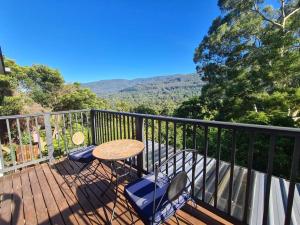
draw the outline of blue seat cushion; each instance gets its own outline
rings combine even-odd
[[[155,204],[157,208],[154,216],[154,220],[153,224],[159,224],[165,221],[169,218],[175,214],[176,210],[180,209],[190,199],[190,195],[185,192],[172,202],[168,201],[166,191],[168,187],[169,182],[167,177],[159,172],[157,182],[155,185],[155,177],[153,173],[137,180],[136,181],[125,186],[125,190],[124,192],[125,196],[139,215],[141,220],[146,224],[152,224],[153,208],[153,204],[154,188],[156,184],[156,189]],[[161,204],[159,205],[160,200]]]
[[[88,163],[94,160],[95,159],[93,155],[92,154],[93,149],[94,151],[95,146],[92,145],[90,146],[83,147],[78,150],[72,152],[68,154],[69,160],[78,162],[83,163]]]

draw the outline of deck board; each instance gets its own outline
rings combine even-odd
[[[39,182],[38,181],[36,173],[34,168],[30,168],[27,170],[29,177],[29,181],[30,179],[32,193],[34,193],[33,196],[36,212],[36,213],[38,224],[41,224],[50,225],[49,216],[48,217],[48,212],[44,199]]]
[[[1,215],[0,220],[1,223],[0,224],[5,224],[3,225],[10,224],[10,223],[12,216],[11,208],[12,198],[12,177],[13,176],[9,175],[3,178],[2,177],[3,187],[3,191],[2,202],[0,211]]]
[[[36,167],[36,170],[40,169],[44,171],[44,173],[47,178],[49,185],[51,188],[53,196],[58,206],[63,218],[66,225],[74,224],[75,225],[79,225],[74,215],[62,193],[53,176],[47,165],[48,164],[44,164],[40,167]]]
[[[38,224],[37,218],[36,215],[36,211],[33,198],[33,194],[31,190],[31,186],[28,175],[28,169],[21,171],[20,176],[21,176],[22,186],[22,199],[24,206],[24,215],[25,223],[35,225],[33,224]]]
[[[109,184],[110,170],[107,166],[101,167],[96,161],[81,173],[81,179],[77,180],[75,185],[69,185],[75,177],[74,172],[72,168],[67,160],[58,160],[53,166],[46,163],[27,168],[4,177],[0,178],[0,194],[3,194],[3,200],[0,204],[0,224],[27,224],[38,224],[47,225],[49,224],[82,225],[103,224],[108,223],[111,216],[115,194],[112,188],[109,188],[102,197],[101,194]],[[142,225],[142,222],[132,208],[126,204],[126,200],[123,194],[124,188],[124,183],[118,189],[119,195],[113,222],[114,225],[131,224]],[[177,215],[181,224],[200,224],[211,224],[211,221],[215,221],[213,224],[230,224],[211,213],[202,209],[202,212],[210,216],[210,222],[202,221],[183,211],[179,211]],[[172,225],[176,224],[176,220],[173,216],[165,224]],[[80,168],[78,164],[72,164],[76,171]],[[84,192],[87,191],[88,195]],[[131,219],[132,214],[133,220]]]
[[[22,197],[22,186],[20,177],[20,173],[18,170],[16,173],[12,175],[13,187],[13,200],[14,204],[12,204],[12,212],[16,212],[13,214],[12,215],[12,224],[21,225],[23,225],[25,220],[24,219],[24,211]]]

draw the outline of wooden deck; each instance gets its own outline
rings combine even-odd
[[[85,179],[77,180],[76,185],[70,186],[69,184],[74,178],[73,172],[67,160],[60,160],[51,166],[47,163],[24,169],[3,177],[0,180],[0,192],[1,196],[0,211],[0,225],[13,224],[41,224],[45,225],[62,224],[76,224],[80,225],[87,224],[106,224],[110,219],[113,205],[114,193],[110,188],[103,197],[99,196],[108,184],[108,176],[110,172],[109,167],[98,167],[94,175],[93,171],[96,169],[97,161],[82,173]],[[200,207],[196,207],[200,216],[196,218],[183,211],[178,212],[178,217],[181,224],[229,224],[229,223],[204,209]],[[122,193],[116,207],[115,218],[112,224],[143,224],[132,209],[128,210]],[[166,224],[176,224],[176,218],[170,218]],[[85,196],[84,189],[86,187],[89,197]],[[120,185],[120,192],[123,192],[124,186]],[[129,211],[133,212],[133,222]]]

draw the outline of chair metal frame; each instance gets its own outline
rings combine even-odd
[[[192,174],[195,174],[195,168],[197,160],[197,150],[193,149],[185,149],[180,151],[179,151],[169,157],[159,166],[159,164],[155,163],[154,171],[155,181],[153,197],[152,222],[151,220],[152,225],[155,223],[157,224],[161,224],[166,221],[155,221],[155,215],[159,210],[159,208],[163,202],[164,197],[168,194],[168,192],[169,188],[166,189],[157,205],[156,204],[156,192],[159,175],[163,175],[163,179],[167,178],[167,183],[171,184],[170,183],[175,176],[180,172],[182,171],[186,172],[185,169],[187,167],[182,167],[180,171],[175,171],[175,167],[173,167],[173,173],[165,173],[161,170],[165,167],[168,168],[169,164],[174,164],[174,162],[177,163],[176,158],[178,156],[181,154],[184,154],[183,157],[186,157],[186,154],[192,154],[192,162],[189,162],[191,166],[192,172]],[[188,196],[189,196],[187,201],[192,201],[193,204],[196,209],[197,205],[193,199],[192,188],[192,186],[189,191],[188,189],[192,183],[191,179],[187,176],[187,183],[185,187],[182,191],[179,195],[178,194],[177,200],[181,194],[185,192]],[[175,211],[174,215],[178,225],[179,221]],[[129,207],[128,200],[126,198],[126,202],[129,209]],[[133,223],[133,217],[131,213],[130,212],[132,221]],[[169,203],[173,204],[172,201],[171,202],[168,198]]]
[[[157,187],[158,177],[159,174],[163,174],[164,178],[168,178],[168,182],[169,184],[172,180],[180,171],[176,172],[175,170],[175,166],[173,166],[173,172],[172,174],[164,173],[161,168],[168,166],[170,164],[174,164],[174,162],[177,163],[176,158],[179,154],[184,154],[183,157],[186,157],[185,153],[189,153],[193,154],[192,157],[192,166],[191,164],[192,173],[194,173],[197,160],[197,150],[193,149],[185,149],[175,153],[169,157],[159,166],[158,162],[155,164],[154,173],[155,177],[155,181],[153,199],[152,223],[153,225],[155,221],[155,215],[161,205],[165,195],[168,193],[168,188],[165,192],[156,206],[156,191]],[[187,184],[185,188],[182,192],[181,195],[184,191],[189,196],[189,200],[193,202],[195,207],[197,206],[195,202],[192,197],[192,187],[189,191],[188,188],[193,183],[187,175],[187,180],[188,180]],[[179,221],[175,211],[174,217],[175,216],[177,223],[179,225]],[[181,171],[184,171],[185,167],[180,168],[182,169]],[[172,203],[173,202],[168,199],[168,200],[172,205]],[[163,223],[160,220],[158,224],[159,224]]]
[[[96,158],[91,161],[92,162],[85,163],[77,162],[71,159],[70,158],[70,153],[75,152],[81,150],[81,147],[78,147],[76,148],[72,151],[70,151],[68,147],[66,149],[67,157],[70,166],[74,173],[75,177],[71,182],[68,182],[69,186],[73,186],[76,184],[77,187],[76,181],[81,179],[80,176],[81,172],[91,164],[92,164],[95,159],[96,161]],[[66,133],[66,128],[64,128],[62,129],[64,136],[65,147],[66,146],[68,146],[68,142],[66,138],[65,131]],[[99,161],[97,167],[94,169],[93,174],[95,174],[99,166],[101,165],[103,169],[105,169],[104,168],[101,162],[98,160]],[[71,162],[75,163],[80,169],[78,170],[73,166]],[[89,195],[86,189],[86,185],[85,187],[85,194],[89,199]],[[76,163],[85,164],[81,167]],[[83,143],[76,145],[72,140],[72,142],[74,145],[79,146]],[[82,148],[83,148],[88,146],[83,146]],[[72,137],[71,136],[71,141],[72,139]],[[86,182],[84,181],[83,181],[84,183]]]

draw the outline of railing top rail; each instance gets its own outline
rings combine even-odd
[[[253,124],[239,123],[231,122],[213,121],[194,119],[183,118],[166,116],[154,115],[145,114],[137,113],[122,112],[107,110],[101,110],[91,109],[94,111],[108,113],[130,116],[141,117],[150,119],[166,121],[178,123],[186,123],[218,128],[223,128],[240,130],[251,131],[262,133],[270,133],[276,135],[276,134],[286,136],[300,136],[300,128],[285,127],[275,126],[261,125]]]
[[[56,115],[69,113],[73,113],[86,112],[90,111],[90,109],[85,109],[81,110],[73,110],[63,111],[51,112],[39,113],[31,114],[15,115],[4,116],[0,116],[0,120],[11,119],[15,119],[19,118],[18,119],[22,118],[33,117],[44,116],[46,114]]]

